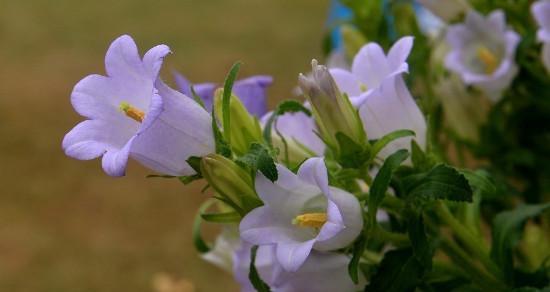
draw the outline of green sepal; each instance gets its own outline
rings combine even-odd
[[[345,168],[361,168],[365,164],[369,157],[369,151],[364,147],[355,142],[355,141],[343,133],[338,131],[335,136],[338,143],[338,148],[339,152],[338,155],[338,160],[341,165]]]
[[[381,150],[390,143],[400,138],[411,136],[415,136],[415,132],[411,130],[403,129],[401,130],[397,130],[385,135],[376,141],[372,146],[370,156],[370,161],[374,160]]]
[[[249,152],[242,156],[237,159],[236,162],[249,167],[254,174],[258,170],[272,182],[276,181],[278,178],[278,174],[276,166],[274,161],[267,147],[261,144],[257,143],[252,143],[250,146]]]
[[[250,260],[249,273],[248,277],[253,287],[259,292],[269,292],[271,291],[269,286],[262,280],[256,268],[255,263],[258,248],[257,244],[251,248],[250,255]]]
[[[353,282],[356,284],[359,282],[359,265],[361,257],[363,254],[366,248],[367,242],[366,238],[365,238],[362,233],[357,240],[355,242],[352,249],[352,257],[348,265],[348,272]]]
[[[231,144],[231,134],[230,113],[231,111],[230,106],[230,102],[232,90],[233,85],[236,79],[236,77],[240,68],[241,62],[236,62],[231,68],[225,79],[224,84],[223,91],[222,104],[222,114],[223,130],[224,136],[228,143]]]

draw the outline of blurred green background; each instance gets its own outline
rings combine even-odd
[[[168,57],[162,75],[171,81],[170,69],[178,69],[194,81],[222,81],[231,64],[237,60],[244,61],[240,77],[259,73],[273,75],[276,83],[270,90],[270,105],[274,106],[280,99],[290,97],[298,73],[308,71],[310,59],[321,55],[320,47],[328,1],[300,0],[255,1],[251,0],[154,1],[120,0],[71,1],[67,0],[2,0],[0,4],[0,291],[152,291],[152,280],[157,273],[162,272],[192,281],[197,291],[236,291],[237,287],[230,276],[200,259],[191,243],[191,223],[197,207],[206,197],[198,192],[200,185],[185,187],[175,181],[144,178],[149,172],[133,162],[126,177],[117,179],[106,176],[101,170],[99,160],[83,162],[65,157],[60,146],[63,135],[82,119],[71,108],[69,97],[74,84],[89,73],[104,73],[103,58],[109,43],[124,32],[134,37],[142,53],[154,45],[165,42],[175,53]]]

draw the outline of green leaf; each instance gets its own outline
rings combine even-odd
[[[200,165],[201,161],[201,157],[191,156],[186,161],[196,173],[200,175],[201,173]]]
[[[198,252],[203,253],[209,252],[211,249],[209,245],[202,239],[201,230],[202,217],[201,214],[205,212],[215,201],[213,200],[208,200],[202,204],[196,214],[195,217],[192,230],[192,237],[194,245]]]
[[[497,189],[490,176],[486,171],[482,170],[478,170],[474,171],[465,169],[461,169],[460,172],[467,179],[470,186],[480,192],[483,197],[492,197],[496,195]]]
[[[401,129],[403,130],[397,130],[385,135],[381,138],[379,139],[373,144],[371,152],[371,160],[373,160],[383,148],[393,141],[397,139],[409,136],[415,136],[415,132],[411,130]]]
[[[392,176],[394,172],[401,164],[404,161],[408,158],[409,154],[407,150],[401,149],[390,155],[384,162],[378,173],[374,179],[369,191],[368,210],[372,223],[376,222],[376,214],[378,207],[384,198],[386,192],[388,188],[391,181]]]
[[[403,180],[409,199],[419,201],[441,199],[450,200],[452,201],[471,202],[473,194],[470,186],[466,178],[455,169],[445,164],[439,164],[427,173],[414,175],[408,177]]]
[[[285,100],[278,104],[278,105],[268,120],[264,128],[263,134],[264,138],[267,142],[270,147],[272,146],[272,141],[271,136],[273,124],[278,117],[287,113],[292,113],[301,112],[307,115],[307,116],[311,116],[311,111],[305,107],[300,102],[293,100]]]
[[[224,88],[222,100],[222,114],[223,128],[223,132],[228,143],[231,144],[231,135],[230,128],[231,130],[230,119],[230,100],[232,91],[233,83],[235,82],[241,63],[237,61],[231,68],[228,74],[225,79],[224,84]]]
[[[523,225],[527,219],[537,216],[550,207],[550,203],[545,204],[529,205],[522,205],[513,210],[500,213],[496,216],[493,223],[491,257],[495,262],[499,266],[504,270],[507,279],[512,280],[513,266],[513,249],[517,244],[521,237],[522,232],[521,231]]]
[[[430,270],[432,266],[433,249],[427,237],[422,215],[423,214],[414,212],[407,219],[407,225],[408,233],[413,251],[415,257],[422,265],[426,270]]]
[[[356,285],[358,282],[359,276],[358,278],[359,264],[360,260],[365,250],[367,242],[365,236],[361,235],[360,236],[355,242],[353,246],[353,249],[352,258],[349,264],[348,265],[348,272],[352,280]]]
[[[215,114],[212,114],[212,126],[215,142],[216,153],[229,158],[231,155],[231,150],[230,146],[226,140],[224,138],[218,127],[218,123]]]
[[[338,159],[341,165],[345,168],[359,168],[365,164],[369,157],[368,152],[365,148],[358,144],[349,137],[341,132],[339,132],[335,135],[338,142],[340,151]]]
[[[205,213],[201,214],[202,219],[209,222],[222,223],[232,223],[239,222],[241,218],[240,214],[236,212],[225,212],[223,213]]]
[[[273,182],[278,179],[278,173],[273,159],[269,152],[268,148],[262,144],[256,143],[251,143],[249,152],[242,156],[238,158],[236,162],[247,166],[251,168],[254,173],[258,170],[266,177]]]
[[[188,176],[181,176],[161,175],[147,175],[146,178],[160,178],[171,179],[176,178],[180,181],[185,185],[186,185],[196,180],[198,180],[202,178],[202,176],[198,174],[194,175]]]
[[[434,166],[434,162],[420,147],[414,139],[412,140],[411,141],[411,158],[413,166],[417,169],[421,171],[427,171],[433,167]]]
[[[269,287],[261,278],[256,268],[255,263],[258,248],[257,244],[251,248],[251,254],[250,258],[251,258],[249,269],[249,274],[248,276],[251,283],[256,290],[256,291],[261,292],[269,292],[271,291]]]
[[[405,249],[393,250],[386,253],[382,261],[376,274],[370,279],[370,283],[365,289],[365,291],[403,292],[409,291],[413,292],[420,282],[425,270],[421,263],[415,257],[411,248]]]

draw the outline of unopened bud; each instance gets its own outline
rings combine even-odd
[[[251,143],[255,142],[262,143],[262,134],[261,127],[258,120],[255,116],[251,115],[241,101],[236,95],[232,95],[230,99],[230,132],[231,139],[230,143],[233,151],[238,155],[242,155],[247,152]],[[223,115],[222,111],[223,95],[223,89],[219,88],[215,93],[215,105],[214,110],[217,118],[223,125]]]

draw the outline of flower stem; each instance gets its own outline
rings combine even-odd
[[[440,201],[435,204],[435,211],[439,218],[452,229],[453,232],[467,248],[471,252],[475,255],[492,274],[496,276],[497,279],[503,279],[502,271],[496,265],[489,257],[489,251],[486,245],[476,237],[456,219],[444,203]]]
[[[450,257],[462,270],[462,271],[470,276],[474,283],[485,291],[506,291],[506,286],[496,279],[493,275],[489,273],[470,258],[468,254],[452,241],[443,237],[441,240],[440,244],[442,251]]]
[[[397,233],[388,231],[384,229],[377,224],[373,227],[372,234],[370,235],[374,237],[382,240],[391,242],[397,246],[406,246],[410,245],[410,241],[408,237],[404,234]]]

